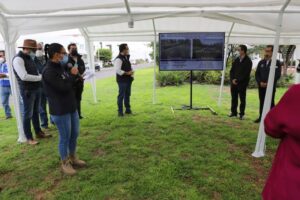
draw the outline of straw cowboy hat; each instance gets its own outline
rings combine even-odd
[[[30,39],[26,39],[25,41],[24,39],[23,46],[17,47],[20,48],[24,48],[33,49],[37,49],[37,41]]]

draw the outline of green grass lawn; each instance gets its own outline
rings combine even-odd
[[[50,132],[55,136],[51,139],[43,140],[39,145],[34,147],[23,144],[17,144],[17,130],[15,121],[0,120],[0,199],[96,199],[115,200],[186,199],[190,200],[197,199],[237,199],[250,200],[259,199],[266,178],[277,146],[277,141],[267,138],[267,156],[260,159],[252,158],[251,154],[254,149],[257,135],[258,125],[253,123],[257,116],[258,110],[258,95],[256,90],[249,90],[247,98],[247,117],[245,121],[228,118],[230,103],[229,87],[225,89],[222,107],[217,107],[217,102],[219,87],[208,85],[194,85],[194,104],[200,106],[211,105],[218,113],[217,117],[206,111],[177,111],[173,114],[170,106],[178,107],[189,102],[189,86],[157,88],[157,105],[152,105],[152,69],[137,70],[132,92],[132,107],[135,115],[118,119],[116,104],[117,88],[114,77],[97,81],[98,104],[93,104],[90,85],[86,84],[83,102],[83,113],[85,117],[81,122],[81,130],[78,147],[78,153],[80,157],[88,162],[88,168],[79,170],[77,176],[69,177],[61,174],[59,169],[58,142],[58,132],[53,126]],[[278,100],[286,89],[279,89],[277,93]],[[4,115],[1,108],[0,115]]]

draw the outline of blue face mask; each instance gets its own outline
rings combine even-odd
[[[59,62],[63,65],[67,64],[68,60],[68,56],[66,55],[64,55],[63,59]]]

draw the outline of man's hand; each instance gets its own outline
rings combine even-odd
[[[260,87],[265,88],[267,87],[267,83],[263,82],[260,82]]]
[[[129,72],[125,72],[125,74],[130,76],[133,75],[134,72],[132,71],[127,71]]]
[[[7,75],[3,74],[0,74],[0,78],[7,78]]]
[[[77,67],[72,67],[70,72],[71,72],[72,75],[77,75],[79,72]]]
[[[237,85],[238,84],[237,79],[233,79],[232,82],[233,85]]]

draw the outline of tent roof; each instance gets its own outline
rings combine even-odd
[[[152,18],[155,22],[157,32],[174,32],[225,31],[228,35],[233,21],[235,24],[232,33],[232,37],[231,42],[260,43],[269,43],[273,42],[276,26],[278,13],[287,0],[254,0],[250,1],[240,0],[184,0],[146,0],[76,0],[71,1],[63,0],[55,0],[49,1],[31,0],[24,1],[14,0],[1,0],[0,5],[0,17],[7,20],[10,34],[16,33],[20,35],[78,28],[85,28],[86,32],[93,40],[103,40],[150,41],[154,39]],[[281,43],[290,44],[300,44],[300,27],[295,23],[300,17],[300,2],[297,0],[291,0],[283,19],[282,36]],[[136,22],[133,29],[128,28],[127,22],[132,20]],[[0,23],[4,22],[0,18]]]

